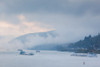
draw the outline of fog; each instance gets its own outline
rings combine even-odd
[[[18,48],[24,48],[31,47],[36,45],[52,43],[59,43],[59,44],[76,42],[77,41],[84,38],[86,36],[91,35],[93,36],[98,34],[99,32],[100,34],[100,6],[100,1],[98,0],[74,0],[76,1],[72,0],[8,0],[10,1],[4,0],[0,0],[0,9],[1,7],[0,14],[0,36],[2,37],[2,36],[6,37],[3,39],[1,38],[0,41],[0,46],[1,50],[6,49],[8,50],[13,49],[11,50]],[[13,43],[9,43],[9,41],[11,41],[16,38],[23,35],[31,33],[45,32],[50,31],[52,31],[55,30],[57,36],[54,38],[50,36],[49,34],[47,38],[37,36],[35,37],[29,37],[25,39],[29,39],[24,44],[19,40],[17,40]]]

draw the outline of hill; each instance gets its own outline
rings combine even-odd
[[[81,52],[94,52],[99,53],[100,51],[100,34],[97,35],[92,37],[90,34],[89,36],[84,38],[84,40],[80,40],[80,41],[73,43],[71,43],[66,47],[61,48],[65,50],[63,51],[68,51]]]
[[[32,33],[26,34],[15,38],[10,41],[9,44],[13,46],[17,49],[18,49],[21,48],[19,49],[23,48],[28,49],[26,48],[31,48],[37,45],[51,44],[55,39],[57,36],[56,32],[54,31],[47,31],[49,32],[44,32]]]

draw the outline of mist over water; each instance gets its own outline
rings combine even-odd
[[[79,37],[74,38],[76,37],[73,35],[69,36],[65,35],[67,36],[63,35],[66,33],[63,34],[62,32],[62,35],[60,31],[60,33],[56,31],[50,31],[46,32],[42,32],[36,33],[31,33],[16,37],[11,38],[13,37],[9,37],[1,38],[0,41],[0,47],[1,49],[0,50],[3,51],[15,51],[19,49],[25,49],[32,48],[39,45],[55,45],[53,46],[57,45],[61,45],[66,44],[66,45],[70,43],[73,43],[80,40],[80,39],[76,39]],[[81,40],[85,37],[84,35],[83,38],[81,38]]]
[[[91,35],[93,36],[98,34],[99,33],[100,33],[100,12],[100,1],[98,0],[86,0],[82,1],[78,0],[52,0],[48,1],[44,0],[28,0],[30,1],[24,0],[12,0],[8,1],[4,0],[0,0],[0,9],[1,7],[0,16],[0,37],[1,35],[0,42],[0,50],[4,50],[8,51],[9,50],[13,50],[23,48],[23,49],[31,47],[38,45],[49,44],[61,44],[61,45],[65,43],[72,43],[78,41],[82,39],[86,36]],[[27,34],[41,32],[45,32],[52,31],[55,30],[56,30],[54,34],[57,36],[55,37],[50,36],[52,35],[48,35],[48,37],[41,37],[37,35],[35,36],[27,36],[27,37],[22,39],[22,40],[16,39],[16,38],[24,35]],[[23,44],[23,39],[25,41]],[[5,37],[2,37],[3,36]],[[15,42],[12,42],[13,41]]]
[[[0,67],[100,67],[100,0],[0,0]]]

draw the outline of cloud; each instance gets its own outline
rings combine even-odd
[[[12,35],[12,36],[20,36],[20,35],[23,35],[28,33],[35,33],[35,32],[45,32],[45,31],[50,31],[50,30],[53,30],[53,28],[50,28],[50,27],[46,27],[46,25],[44,25],[38,22],[34,22],[34,21],[33,22],[28,22],[28,21],[27,22],[25,16],[22,15],[18,15],[18,18],[19,18],[20,22],[19,24],[12,24],[6,21],[0,21],[0,35],[5,36],[6,35],[7,36],[7,35]],[[41,27],[43,25],[43,27]],[[48,25],[47,26],[48,26]]]
[[[0,0],[0,8],[3,10],[0,10],[0,35],[12,35],[17,36],[29,33],[42,32],[43,32],[56,29],[56,31],[59,35],[63,41],[64,42],[74,42],[83,38],[88,35],[95,35],[99,33],[100,32],[99,28],[100,30],[100,0]]]
[[[6,1],[8,0],[4,0],[0,2],[4,5],[0,6],[3,8],[2,12],[5,13],[14,14],[18,14],[25,13],[23,14],[28,13],[50,13],[65,14],[80,15],[82,15],[88,11],[94,14],[100,14],[100,6],[99,8],[100,4],[99,6],[100,1],[98,0],[12,0]]]
[[[25,20],[25,16],[21,15],[18,15],[18,19],[22,21]]]

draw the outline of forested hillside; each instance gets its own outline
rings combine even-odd
[[[93,38],[90,34],[89,36],[84,38],[84,40],[81,40],[77,42],[69,44],[66,48],[64,47],[61,49],[64,51],[69,51],[82,52],[92,52],[90,51],[99,52],[100,50],[100,34],[96,35],[98,36],[93,36]]]

